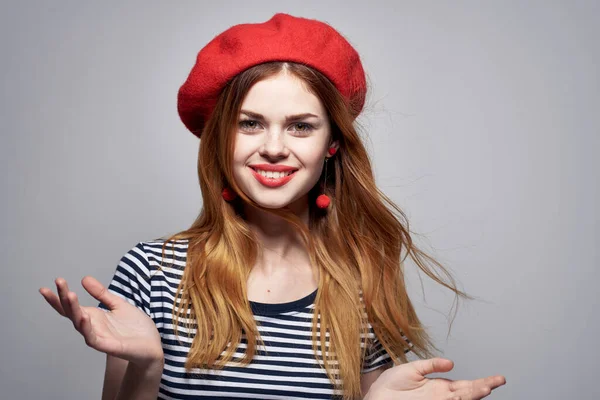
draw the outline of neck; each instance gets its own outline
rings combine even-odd
[[[300,235],[297,231],[289,222],[278,216],[262,210],[247,206],[245,206],[245,215],[247,223],[256,236],[259,242],[259,252],[257,262],[254,267],[269,275],[283,269],[293,268],[294,264],[301,265],[305,265],[309,264],[307,252]],[[308,227],[309,217],[309,212],[308,201],[307,198],[289,205],[288,208]]]

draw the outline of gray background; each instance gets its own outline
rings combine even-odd
[[[201,207],[196,167],[198,140],[186,130],[176,114],[176,93],[193,64],[197,51],[217,34],[235,23],[265,21],[278,11],[325,20],[346,35],[361,54],[372,87],[362,119],[380,187],[406,211],[419,243],[452,270],[464,289],[481,300],[461,304],[450,336],[446,336],[452,296],[426,279],[424,298],[413,263],[409,267],[410,291],[420,315],[445,355],[457,363],[451,378],[471,379],[497,373],[506,375],[508,384],[492,394],[493,399],[596,399],[600,394],[597,378],[600,334],[598,313],[599,165],[600,56],[599,1],[392,2],[340,1],[147,2],[16,1],[0,6],[1,145],[1,232],[3,275],[0,285],[2,316],[0,358],[2,399],[88,399],[100,397],[105,356],[88,348],[68,320],[58,317],[37,291],[40,286],[52,287],[55,277],[65,277],[87,306],[96,304],[79,284],[87,273],[108,284],[120,257],[135,244],[189,227]]]

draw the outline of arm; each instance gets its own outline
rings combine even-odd
[[[361,377],[361,390],[363,398],[364,399],[371,386],[384,371],[390,368],[392,364],[382,366],[374,370],[364,374]]]
[[[145,367],[141,367],[131,362],[115,357],[107,355],[107,359],[102,396],[102,400],[118,400],[125,399],[129,400],[134,399],[144,400],[157,398],[161,378],[164,364],[162,360],[151,364]]]
[[[115,400],[117,395],[125,374],[129,361],[116,357],[107,354],[106,359],[106,364],[102,396],[102,400]]]
[[[145,400],[157,398],[164,364],[164,360],[160,360],[148,365],[141,367],[131,362],[128,365],[116,400]]]

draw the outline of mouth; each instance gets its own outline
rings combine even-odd
[[[253,175],[257,181],[263,185],[271,188],[285,185],[287,183],[294,177],[297,170],[282,172],[263,171],[250,167],[248,167]]]

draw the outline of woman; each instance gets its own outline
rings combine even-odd
[[[200,140],[198,171],[203,198],[202,213],[190,228],[166,239],[138,243],[120,261],[108,291],[91,276],[81,280],[86,290],[101,302],[99,308],[81,307],[63,279],[57,279],[58,297],[45,287],[39,291],[60,314],[71,319],[90,347],[108,354],[103,399],[190,398],[250,398],[273,399],[315,398],[422,399],[481,399],[506,381],[501,375],[469,382],[424,378],[428,373],[450,371],[453,362],[438,358],[408,363],[406,353],[410,351],[422,358],[431,357],[434,347],[416,315],[404,285],[402,249],[433,279],[463,297],[444,268],[413,245],[403,212],[376,188],[368,156],[354,124],[365,102],[366,82],[359,55],[339,33],[325,23],[278,13],[266,23],[236,25],[216,37],[199,52],[196,63],[179,92],[178,109],[183,122]],[[440,271],[429,268],[423,260],[433,262]]]

